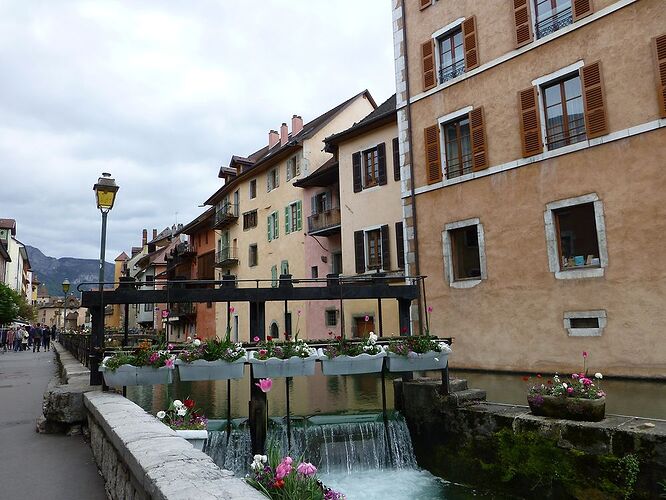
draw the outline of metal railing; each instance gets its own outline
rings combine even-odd
[[[473,170],[473,156],[471,152],[468,154],[459,156],[458,158],[447,158],[446,163],[446,178],[449,179],[471,173]]]
[[[226,247],[222,247],[216,254],[216,266],[225,265],[236,264],[238,261],[238,250],[236,246],[228,246]]]
[[[89,367],[90,350],[91,342],[91,334],[68,334],[60,333],[59,338],[60,342],[66,350],[70,352],[78,361],[87,367]]]
[[[535,30],[537,39],[544,37],[557,31],[573,23],[573,16],[571,7],[569,7],[548,17],[540,20],[536,23]]]
[[[549,150],[555,149],[586,140],[586,130],[584,117],[573,120],[571,120],[567,123],[568,128],[564,129],[563,123],[555,123],[547,125],[547,146]]]
[[[439,69],[439,80],[441,84],[456,77],[459,76],[465,72],[465,64],[464,60],[459,60],[450,65]]]
[[[339,207],[333,207],[325,211],[319,213],[313,214],[308,217],[308,232],[313,233],[341,225],[341,213]]]
[[[215,218],[215,228],[218,228],[226,223],[234,220],[238,218],[238,204],[226,203],[220,208],[216,211]]]

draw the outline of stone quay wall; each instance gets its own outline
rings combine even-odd
[[[609,499],[620,498],[655,499],[666,493],[666,420],[609,415],[600,422],[580,422],[533,416],[527,406],[504,405],[485,402],[485,392],[467,389],[466,381],[452,381],[452,395],[442,396],[440,381],[418,379],[411,381],[395,381],[396,406],[406,417],[419,465],[448,480],[531,498],[537,495],[547,498]]]

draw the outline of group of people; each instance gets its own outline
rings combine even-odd
[[[49,351],[51,346],[51,340],[56,339],[57,331],[55,324],[51,327],[37,323],[38,324],[6,328],[0,328],[0,350],[7,351],[12,350],[15,352],[29,350],[31,347],[33,352],[40,352],[40,348]]]

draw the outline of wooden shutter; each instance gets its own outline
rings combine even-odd
[[[465,71],[468,71],[479,66],[478,48],[476,30],[475,15],[470,18],[465,20],[462,24],[462,28],[465,56]]]
[[[301,232],[302,228],[302,203],[299,199],[299,201],[297,201],[297,211],[296,230]]]
[[[361,152],[357,152],[352,154],[353,176],[353,189],[354,193],[362,191],[362,185],[361,162]]]
[[[659,104],[659,116],[662,118],[666,118],[666,34],[653,39],[653,49],[656,68],[657,85]]]
[[[531,19],[531,14],[529,2],[531,0],[513,0],[515,26],[516,40],[516,47],[520,47],[533,41],[533,33]]]
[[[474,171],[482,170],[488,168],[487,145],[483,107],[479,107],[472,110],[469,114],[471,141],[473,168]]]
[[[403,225],[403,221],[395,223],[396,240],[397,258],[397,264],[399,269],[405,269],[404,250]]]
[[[380,230],[381,234],[381,241],[382,249],[381,247],[382,261],[382,269],[387,271],[391,269],[390,254],[389,228],[388,225],[382,225]]]
[[[399,145],[398,138],[394,138],[392,141],[393,163],[394,181],[400,181],[400,166]]]
[[[378,185],[387,185],[386,161],[385,143],[381,143],[377,145],[378,159]]]
[[[423,10],[428,7],[432,4],[432,0],[420,0],[420,10]]]
[[[355,262],[356,273],[360,274],[365,272],[365,254],[364,235],[364,231],[354,231]]]
[[[583,66],[580,70],[581,80],[581,84],[583,91],[584,108],[586,129],[588,139],[595,138],[609,133],[609,129],[605,104],[605,99],[601,69],[601,63],[598,61],[592,64]]]
[[[531,87],[519,92],[519,101],[521,116],[521,131],[522,151],[523,157],[529,157],[543,152],[543,145],[541,135],[537,91],[536,87]]]
[[[436,86],[434,50],[434,40],[430,39],[422,44],[421,48],[422,56],[423,86],[424,91],[428,90]]]
[[[318,214],[317,197],[318,196],[312,196],[311,199],[311,213],[312,215],[316,215]]]
[[[573,0],[573,18],[574,22],[585,17],[589,15],[593,12],[592,4],[592,0]]]
[[[433,125],[424,129],[425,152],[427,180],[428,184],[432,184],[442,180],[442,172],[440,156],[439,125]]]

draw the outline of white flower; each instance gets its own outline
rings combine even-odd
[[[452,351],[448,344],[441,342],[440,344],[439,342],[440,351],[446,353],[451,353]]]
[[[184,404],[179,400],[174,400],[173,402],[173,406],[176,408],[180,408],[184,406]]]
[[[373,332],[370,332],[369,335],[369,341],[372,345],[373,344],[378,340],[378,336]]]
[[[565,383],[563,383],[562,386],[564,389],[567,389],[568,385]]]
[[[600,372],[596,372],[598,373],[595,373],[595,378],[598,379],[602,379],[603,377],[603,376]]]
[[[261,455],[261,461],[264,463],[266,463],[268,459],[269,458],[265,455]]]
[[[197,339],[196,338],[193,342],[193,344],[195,347],[199,347],[201,344],[201,340]]]
[[[187,409],[184,407],[182,407],[177,410],[178,417],[179,416],[185,416],[187,413]]]
[[[165,411],[158,411],[156,415],[159,420],[164,419],[166,415]]]
[[[187,339],[188,342],[192,341],[192,337],[188,336]]]
[[[251,465],[251,469],[255,471],[258,471],[263,469],[264,468],[261,462],[253,461]]]

